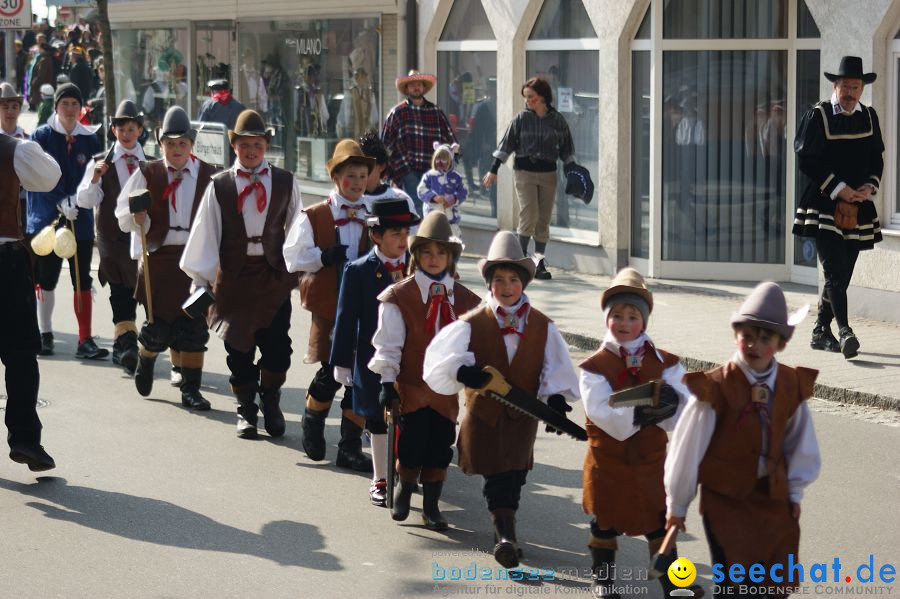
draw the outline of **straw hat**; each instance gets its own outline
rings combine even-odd
[[[406,88],[407,84],[416,81],[423,83],[424,87],[423,95],[428,93],[434,86],[436,82],[436,76],[429,74],[420,73],[414,69],[409,71],[407,76],[397,78],[395,81],[395,85],[399,93],[403,95],[407,95]]]
[[[229,143],[234,144],[237,137],[264,137],[268,143],[271,141],[275,133],[274,128],[266,128],[265,122],[260,114],[254,110],[250,109],[245,109],[238,116],[233,130],[228,130]]]
[[[452,229],[446,215],[441,212],[433,211],[423,218],[419,227],[415,234],[409,236],[408,241],[409,251],[411,255],[419,246],[433,241],[446,244],[450,247],[453,261],[458,259],[462,250],[462,245],[460,241],[453,237]],[[402,202],[406,203],[405,198]]]
[[[365,155],[360,146],[354,139],[341,139],[336,146],[331,159],[329,159],[326,166],[329,177],[335,171],[345,164],[359,164],[367,167],[370,174],[375,165],[375,159]]]
[[[488,251],[486,258],[480,259],[477,265],[482,275],[486,281],[488,271],[494,266],[502,264],[514,265],[525,269],[528,279],[522,283],[527,286],[534,277],[536,265],[533,259],[526,257],[523,252],[517,236],[509,231],[500,231],[495,234]]]
[[[756,286],[743,303],[738,312],[733,314],[730,321],[731,325],[745,324],[773,331],[779,334],[786,341],[791,338],[796,324],[802,321],[808,311],[808,305],[789,316],[785,296],[780,286],[773,282],[763,282]]]

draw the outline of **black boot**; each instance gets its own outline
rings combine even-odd
[[[857,357],[860,344],[852,329],[848,326],[846,326],[841,328],[839,332],[840,340],[840,350],[846,359]]]
[[[139,355],[138,363],[135,372],[134,378],[136,389],[141,396],[148,397],[152,390],[154,370],[157,354],[141,351]]]
[[[38,352],[38,355],[45,356],[54,355],[54,337],[52,331],[47,333],[41,333],[41,348]]]
[[[236,433],[239,438],[246,439],[257,439],[258,408],[255,400],[257,389],[256,383],[240,386],[232,386],[232,390],[238,403],[237,412],[237,426]]]
[[[180,387],[181,393],[181,401],[184,406],[197,411],[209,411],[212,405],[201,395],[200,390],[202,375],[202,369],[182,367],[183,380]]]
[[[410,502],[411,496],[417,485],[416,481],[408,481],[401,479],[399,485],[395,490],[391,515],[392,519],[396,521],[403,521],[407,519],[410,509]]]
[[[519,555],[515,530],[515,510],[507,508],[501,508],[493,511],[492,514],[495,533],[496,543],[493,550],[494,559],[506,569],[516,568],[519,564]]]
[[[592,547],[588,546],[592,557],[592,596],[596,598],[607,599],[619,599],[620,595],[614,591],[615,573],[615,549]],[[664,574],[663,578],[668,578]]]
[[[442,491],[443,481],[427,482],[423,481],[422,485],[423,491],[423,505],[422,516],[424,525],[427,529],[440,531],[448,529],[448,524],[439,509],[439,501]]]
[[[839,342],[832,333],[829,325],[825,325],[817,322],[813,330],[810,345],[811,349],[822,350],[830,352],[839,353],[841,350]]]
[[[371,457],[362,452],[362,435],[363,429],[345,413],[342,416],[340,428],[341,436],[338,446],[338,455],[336,461],[336,466],[362,472],[372,473],[373,469]]]
[[[133,375],[136,369],[138,361],[138,355],[137,334],[133,331],[127,331],[116,338],[114,342],[112,356],[112,362],[122,366],[129,375]]]
[[[259,393],[263,413],[265,430],[272,438],[284,435],[286,428],[285,420],[279,405],[280,401],[280,389],[286,379],[286,373],[276,373],[262,369],[261,373]]]
[[[307,395],[307,404],[301,424],[301,444],[307,456],[314,461],[320,461],[324,459],[326,451],[326,446],[324,436],[325,421],[328,414],[328,408],[321,410],[310,408],[310,401],[318,403],[311,395]]]

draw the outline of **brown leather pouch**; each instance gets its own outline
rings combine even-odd
[[[856,228],[858,223],[858,204],[847,202],[839,199],[835,207],[834,220],[836,226],[844,230],[851,230]]]

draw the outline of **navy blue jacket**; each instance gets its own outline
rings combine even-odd
[[[371,342],[378,325],[379,294],[391,285],[393,279],[373,250],[345,266],[340,288],[332,347],[329,364],[353,369],[353,406],[354,412],[367,418],[376,418],[379,414],[378,398],[381,388],[381,377],[369,370],[367,365],[374,354],[374,348]]]
[[[56,160],[60,167],[62,175],[53,190],[46,192],[27,192],[27,209],[26,233],[35,234],[60,216],[57,206],[69,196],[74,196],[81,181],[87,164],[102,148],[99,138],[95,135],[76,135],[70,154],[67,150],[66,136],[53,130],[50,126],[45,124],[39,127],[32,133],[31,138]],[[94,219],[93,210],[80,208],[75,223],[75,235],[78,240],[94,240]]]

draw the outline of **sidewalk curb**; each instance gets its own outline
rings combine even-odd
[[[815,398],[833,402],[857,405],[900,412],[900,398],[851,390],[835,386],[816,383],[813,394]],[[594,351],[600,346],[601,340],[579,334],[560,330],[564,338],[569,345],[585,351]],[[689,371],[713,369],[721,365],[710,361],[698,359],[686,356],[680,356],[685,368]]]

